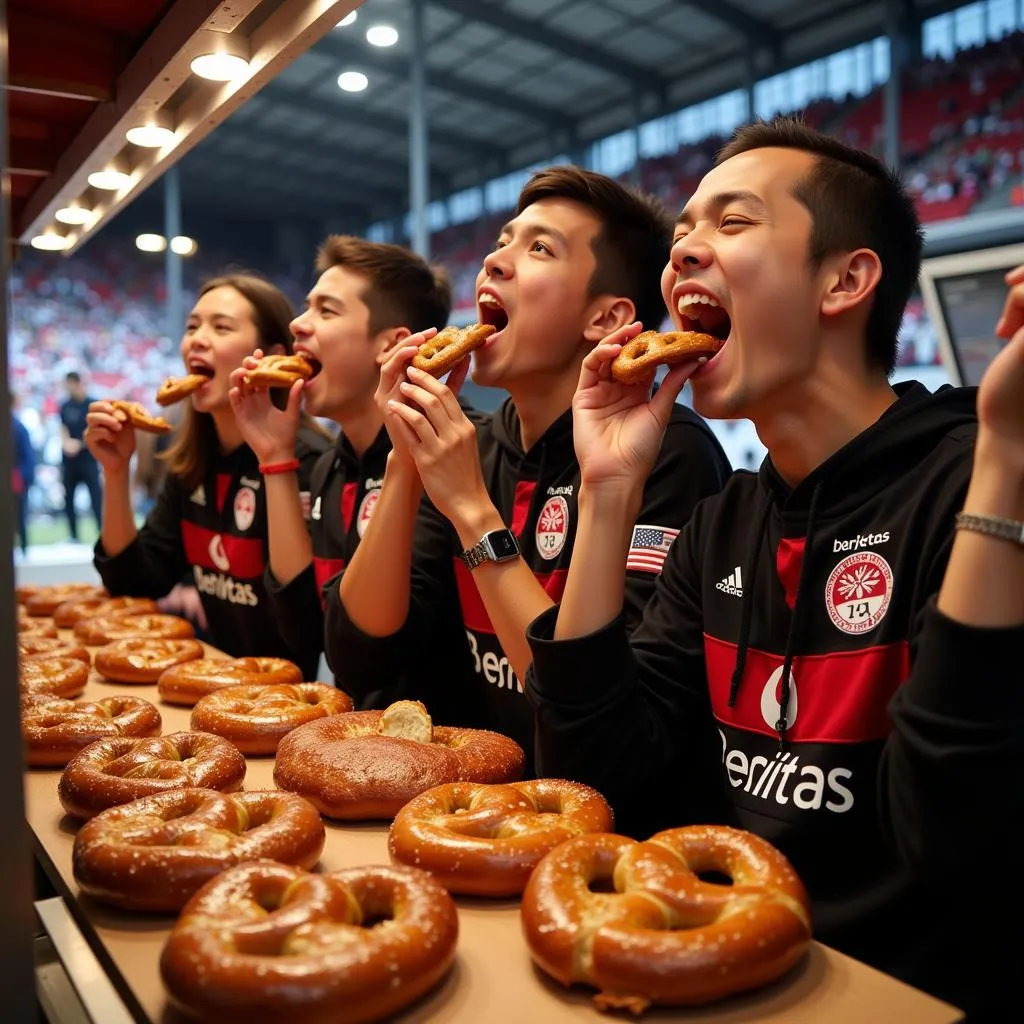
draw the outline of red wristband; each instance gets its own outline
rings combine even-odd
[[[258,468],[260,473],[264,475],[268,475],[288,473],[298,470],[300,466],[300,461],[296,458],[278,463],[264,464],[260,464]]]

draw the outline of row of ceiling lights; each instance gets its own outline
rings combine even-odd
[[[392,46],[398,41],[399,35],[397,30],[392,26],[384,24],[376,24],[370,26],[366,31],[366,40],[372,45],[383,48]],[[346,70],[339,75],[337,82],[338,86],[344,91],[353,93],[365,90],[368,86],[369,80],[366,74],[360,71]],[[353,11],[338,23],[337,28],[344,28],[354,23],[357,19],[357,12]]]

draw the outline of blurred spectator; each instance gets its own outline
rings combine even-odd
[[[15,497],[16,507],[16,529],[17,541],[22,553],[26,555],[28,546],[27,515],[29,490],[33,482],[35,473],[35,456],[28,430],[17,413],[19,402],[17,395],[11,394],[9,398],[11,410],[11,422],[13,446],[14,450],[12,466],[12,491]]]
[[[62,480],[65,493],[65,508],[71,540],[78,541],[78,524],[75,503],[75,493],[79,484],[84,484],[88,491],[91,509],[96,521],[98,533],[102,519],[102,497],[98,466],[94,458],[85,446],[83,441],[88,408],[93,399],[87,395],[80,374],[76,371],[69,371],[65,377],[65,385],[68,397],[60,407],[62,450]]]

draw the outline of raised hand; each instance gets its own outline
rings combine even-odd
[[[130,422],[123,422],[114,415],[114,408],[111,402],[102,400],[91,403],[86,418],[85,445],[94,456],[106,475],[110,476],[128,472],[132,455],[135,450],[135,431]]]
[[[262,357],[262,350],[256,350],[252,355],[244,358],[242,366],[231,372],[229,399],[243,438],[256,455],[260,463],[271,463],[287,461],[293,457],[300,420],[301,397],[305,381],[295,381],[289,392],[287,406],[279,410],[272,402],[269,389],[255,387],[245,382],[245,374],[256,367]]]

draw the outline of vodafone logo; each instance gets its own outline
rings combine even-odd
[[[773,730],[778,731],[781,709],[781,686],[783,667],[779,666],[769,677],[762,692],[761,699],[761,713],[766,724]],[[791,729],[796,720],[798,708],[798,699],[796,683],[791,671],[789,677],[789,697],[785,725],[786,730]]]
[[[888,561],[875,552],[867,551],[848,556],[839,562],[830,574],[825,587],[825,604],[832,623],[842,632],[853,635],[859,635],[874,629],[884,617],[891,601],[893,584],[893,575]]]
[[[231,568],[230,562],[226,554],[222,536],[216,533],[211,539],[208,550],[211,559],[216,568],[223,572],[229,572]]]

